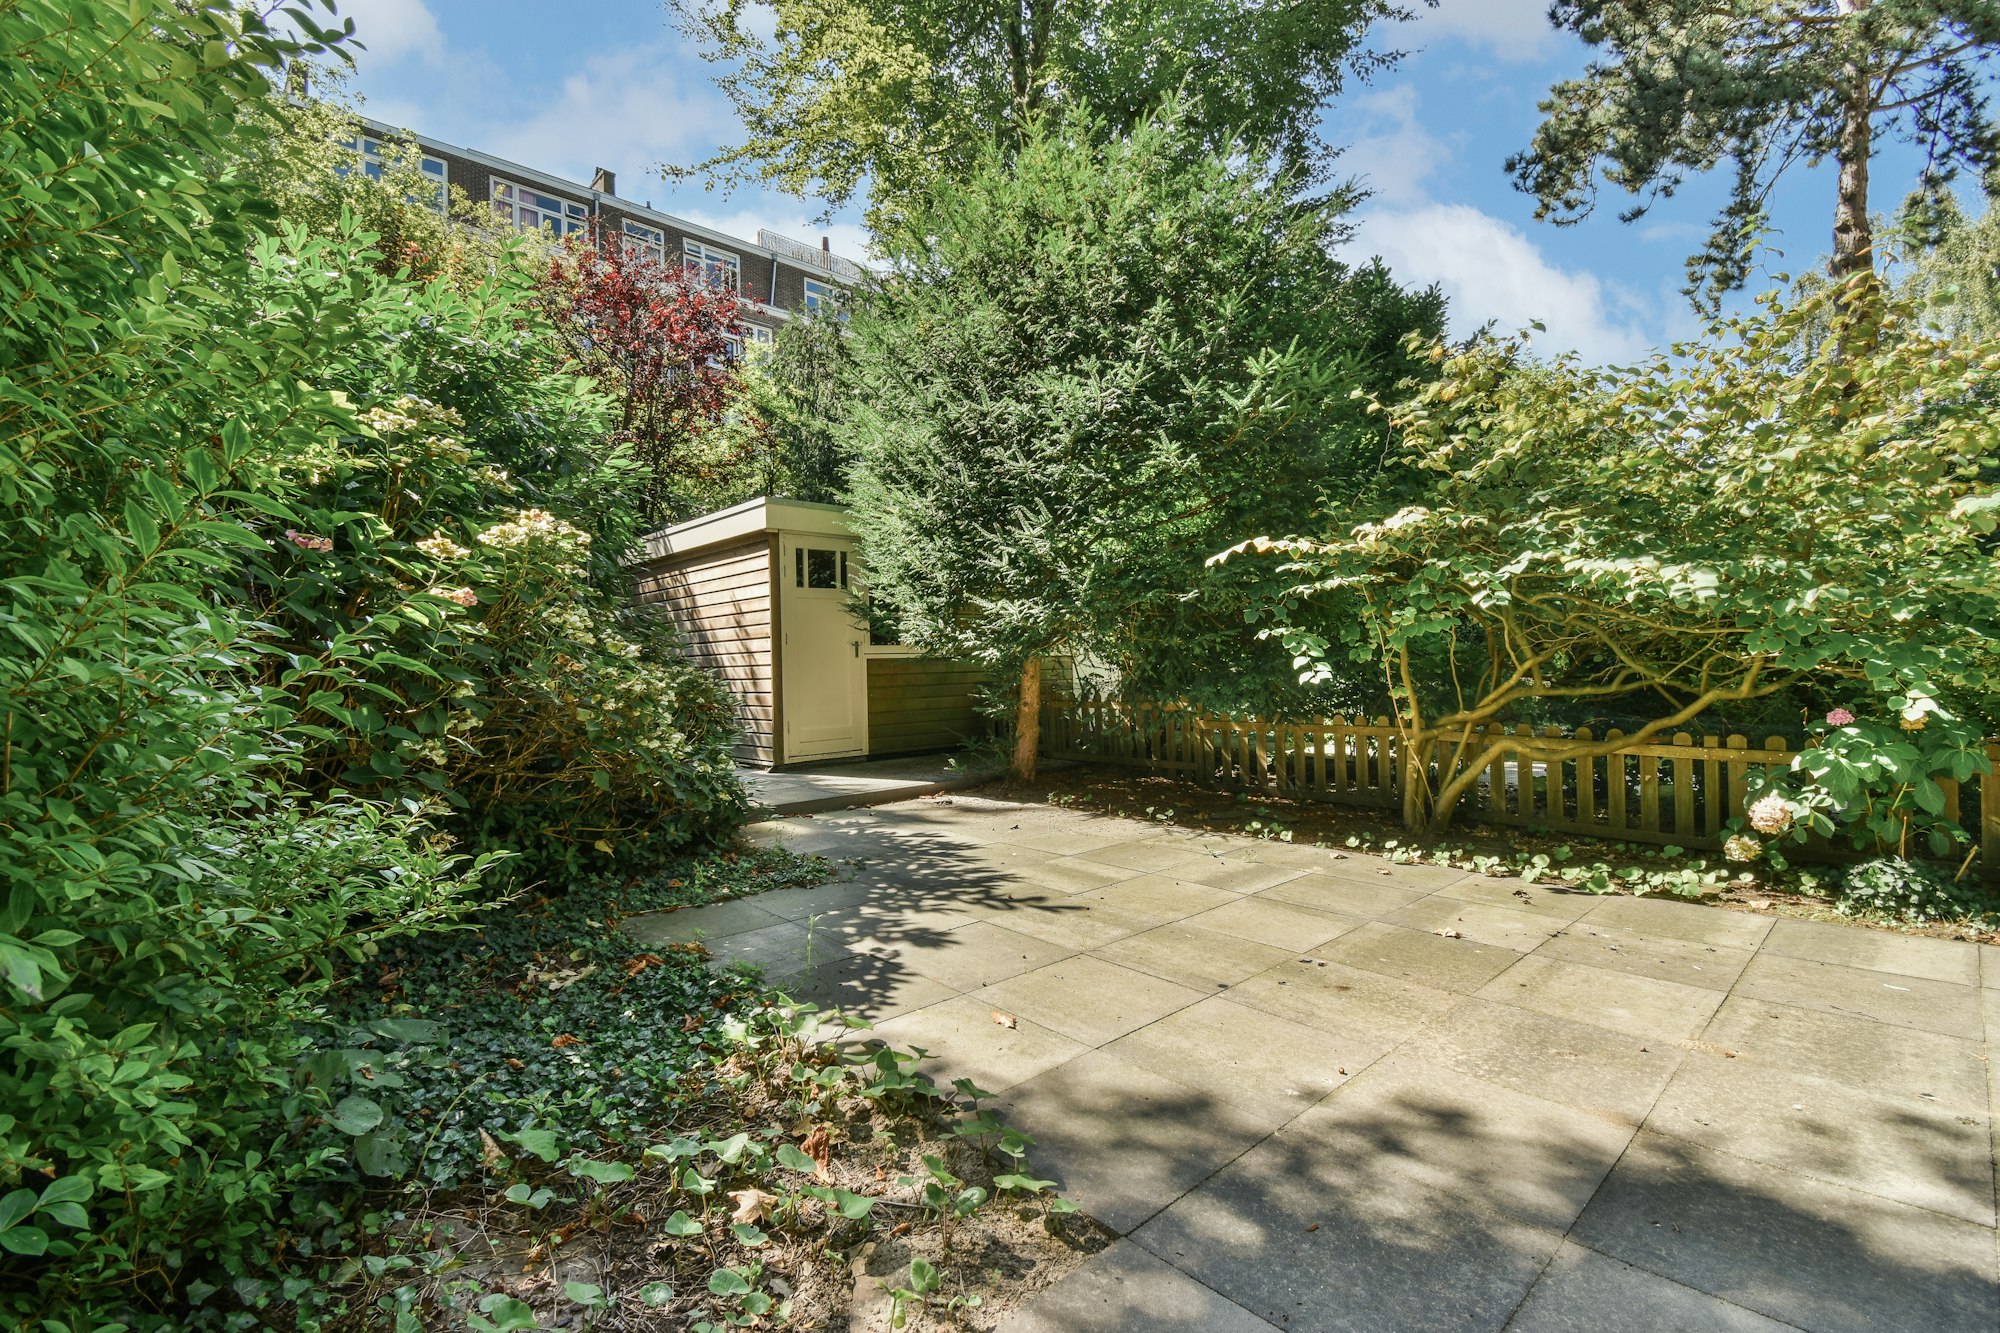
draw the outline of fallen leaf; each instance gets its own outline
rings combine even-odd
[[[1525,901],[1532,901],[1531,896],[1526,890],[1516,889],[1512,895]]]
[[[1459,930],[1448,928],[1444,928],[1433,932],[1442,937],[1454,939],[1458,939],[1463,938],[1463,933]]]
[[[831,1136],[823,1126],[814,1128],[805,1138],[802,1145],[802,1151],[815,1162],[817,1174],[822,1180],[828,1179],[832,1144]]]
[[[1320,1223],[1314,1223],[1309,1225],[1304,1229],[1308,1232],[1315,1232],[1320,1229]]]
[[[658,954],[646,953],[628,960],[624,965],[625,975],[629,977],[635,976],[649,966],[664,965],[664,961]]]
[[[1014,1016],[998,1010],[992,1010],[990,1015],[993,1022],[1007,1029],[1016,1029],[1019,1021]]]
[[[517,1070],[524,1069],[525,1065],[523,1061],[513,1057],[507,1057],[504,1062],[510,1067]]]
[[[562,1033],[551,1040],[551,1047],[560,1049],[583,1044],[583,1039],[568,1033]]]
[[[509,1160],[505,1152],[485,1128],[480,1128],[478,1132],[482,1147],[481,1158],[482,1164],[488,1167],[498,1167]]]
[[[765,1220],[768,1214],[769,1205],[776,1201],[775,1197],[753,1188],[739,1191],[731,1191],[728,1196],[736,1205],[731,1221],[733,1225],[755,1225]]]
[[[693,1013],[689,1013],[684,1018],[680,1026],[680,1032],[689,1033],[699,1030],[702,1025],[699,1016]]]

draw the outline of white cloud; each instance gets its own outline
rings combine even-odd
[[[648,43],[593,57],[562,80],[558,91],[528,118],[510,121],[496,115],[489,118],[479,146],[494,153],[586,181],[595,167],[604,166],[620,173],[622,195],[644,197],[643,183],[658,163],[702,157],[736,128],[732,111],[706,83],[673,77],[673,49],[666,43]]]
[[[1503,61],[1522,62],[1545,58],[1557,48],[1557,34],[1548,20],[1549,0],[1443,0],[1435,10],[1420,9],[1413,27],[1416,42],[1427,42],[1439,37],[1453,38],[1481,47]]]
[[[1452,147],[1429,132],[1418,120],[1418,93],[1415,84],[1404,82],[1345,101],[1339,107],[1337,123],[1327,126],[1329,132],[1345,137],[1348,144],[1338,159],[1338,169],[1360,179],[1377,203],[1393,205],[1418,202],[1427,198],[1426,182],[1454,155]]]
[[[356,53],[357,63],[370,67],[394,65],[415,55],[431,67],[444,63],[444,38],[437,19],[423,0],[336,0],[339,18],[352,18],[355,26],[355,39],[368,49]]]
[[[1663,340],[1647,333],[1635,316],[1654,312],[1652,302],[1646,302],[1588,272],[1563,269],[1551,263],[1521,230],[1467,205],[1432,203],[1405,209],[1372,210],[1364,217],[1353,249],[1381,256],[1403,283],[1440,285],[1449,300],[1453,334],[1462,336],[1495,319],[1503,332],[1539,319],[1547,330],[1534,338],[1537,346],[1547,352],[1574,350],[1593,363],[1630,360]]]

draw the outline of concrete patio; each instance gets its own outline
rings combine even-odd
[[[848,760],[790,767],[780,770],[738,768],[738,774],[754,801],[772,815],[803,815],[898,802],[989,783],[1004,770],[993,760],[945,754],[871,760]]]
[[[835,882],[629,922],[641,939],[702,939],[719,960],[756,962],[797,996],[870,1017],[881,1040],[936,1053],[935,1078],[972,1077],[1035,1140],[1034,1167],[1122,1238],[1014,1316],[1009,1333],[1109,1330],[1990,1330],[1999,1327],[1991,1048],[2000,1031],[2000,950],[1663,901],[1573,895],[1442,869],[960,796],[757,826],[752,836],[844,861]]]

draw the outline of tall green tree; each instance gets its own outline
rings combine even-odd
[[[1914,143],[1924,156],[1912,187],[1927,200],[1940,201],[1959,170],[1991,171],[2000,161],[2000,139],[1983,91],[1986,66],[2000,40],[2000,5],[1993,0],[1555,0],[1550,18],[1599,53],[1582,76],[1558,83],[1541,106],[1546,117],[1528,150],[1508,159],[1516,185],[1538,199],[1537,215],[1566,225],[1594,211],[1600,179],[1642,199],[1620,216],[1631,222],[1696,176],[1727,164],[1733,175],[1730,194],[1703,249],[1688,259],[1689,295],[1702,303],[1743,285],[1772,190],[1787,170],[1830,160],[1837,166],[1830,267],[1836,285],[1877,262],[1870,212],[1872,158],[1884,139]]]
[[[1969,216],[1956,200],[1947,198],[1939,208],[1925,210],[1920,218],[1899,217],[1896,223],[1902,239],[1897,291],[1920,309],[1927,324],[1957,339],[1982,341],[2000,338],[2000,214],[1989,203],[1977,216]]]
[[[877,203],[909,197],[937,172],[964,175],[990,145],[1017,147],[1037,114],[1085,104],[1102,116],[1107,133],[1125,133],[1171,98],[1180,102],[1182,122],[1214,149],[1244,139],[1271,150],[1286,168],[1323,167],[1329,158],[1315,131],[1319,110],[1349,75],[1379,69],[1396,58],[1362,46],[1369,25],[1410,15],[1398,0],[1297,0],[1277,6],[1249,0],[764,0],[670,0],[685,30],[729,70],[717,79],[747,127],[745,140],[688,170],[772,185],[840,207],[868,188]]]
[[[1212,154],[1201,122],[1180,121],[1173,108],[1118,138],[1084,117],[1030,126],[1013,154],[990,144],[964,183],[914,199],[879,239],[893,272],[858,299],[851,324],[854,395],[838,431],[856,456],[850,496],[871,591],[899,614],[902,639],[935,654],[980,662],[1017,687],[1018,773],[1033,774],[1042,658],[1063,654],[1112,664],[1129,680],[1156,685],[1176,671],[1235,673],[1250,665],[1242,607],[1197,589],[1209,553],[1254,533],[1296,530],[1323,501],[1350,494],[1373,477],[1384,439],[1353,399],[1372,374],[1400,373],[1370,360],[1379,332],[1361,314],[1391,312],[1435,331],[1443,311],[1434,293],[1408,304],[1385,300],[1379,270],[1354,273],[1328,256],[1340,222],[1330,208],[1296,207],[1257,156]],[[1266,676],[1283,676],[1286,666],[1267,652]]]

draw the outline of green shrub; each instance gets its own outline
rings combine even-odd
[[[617,556],[635,530],[616,461],[591,454],[596,400],[534,358],[506,297],[390,278],[361,233],[269,235],[271,212],[226,167],[252,153],[246,104],[273,96],[269,76],[302,50],[226,0],[0,0],[0,235],[10,239],[0,281],[0,628],[0,1326],[174,1328],[187,1293],[267,1270],[296,1198],[393,1155],[395,1125],[300,1060],[323,1043],[339,971],[397,937],[440,928],[493,895],[481,883],[495,858],[464,855],[467,836],[529,843],[691,837],[741,801],[721,764],[729,726],[718,696],[665,661],[658,634],[619,635]],[[577,578],[527,552],[487,551],[465,575],[475,607],[432,593],[441,570],[416,543],[440,529],[476,537],[532,507],[594,539]],[[454,414],[471,436],[409,442],[369,413],[415,392]],[[514,741],[508,766],[454,725],[472,718]],[[536,599],[521,627],[483,620],[507,599]],[[539,796],[499,814],[481,805],[518,791],[527,773]],[[447,760],[419,770],[404,756],[433,739]],[[421,478],[394,450],[428,449]]]
[[[1857,864],[1843,871],[1836,905],[1844,914],[1876,914],[1911,923],[1987,919],[1994,915],[1996,903],[1975,884],[1953,880],[1948,874],[1932,866],[1895,857],[1882,857]]]
[[[259,271],[281,289],[320,284],[357,285],[360,343],[326,373],[359,410],[354,432],[272,466],[301,489],[292,508],[306,527],[276,541],[280,554],[251,594],[297,660],[337,635],[365,635],[379,646],[347,688],[317,693],[309,717],[327,729],[306,759],[313,785],[444,800],[453,809],[447,823],[480,849],[516,849],[515,873],[531,876],[576,873],[608,856],[663,855],[738,821],[746,807],[731,757],[734,711],[718,680],[686,662],[668,625],[636,612],[618,559],[637,536],[635,469],[623,451],[606,447],[606,401],[558,369],[549,343],[520,334],[538,329],[525,275],[505,268],[471,293],[440,279],[413,289],[381,281],[367,265],[366,237],[342,236],[352,267],[342,274],[283,260],[316,244],[295,233],[269,247]]]

